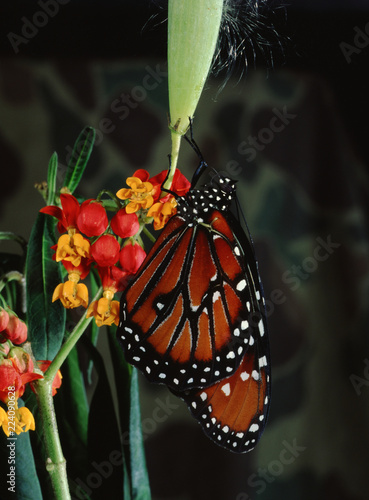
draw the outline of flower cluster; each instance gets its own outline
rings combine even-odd
[[[146,170],[140,169],[125,181],[129,187],[120,189],[116,194],[111,196],[115,203],[115,209],[102,198],[84,200],[81,204],[72,194],[64,193],[60,195],[61,208],[56,206],[46,206],[40,211],[58,218],[57,228],[61,234],[57,244],[53,247],[55,260],[62,263],[68,274],[67,281],[58,285],[54,292],[52,300],[60,300],[65,308],[71,309],[79,306],[88,307],[87,317],[93,316],[98,326],[119,324],[119,302],[114,299],[115,293],[124,290],[129,280],[138,270],[146,256],[140,234],[146,224],[153,223],[155,229],[161,229],[176,211],[176,202],[173,193],[182,197],[190,188],[190,182],[177,170],[174,177],[170,193],[165,194],[161,188],[167,174],[166,170],[151,178]],[[96,267],[103,289],[103,294],[99,300],[89,303],[87,286],[81,282],[90,272],[92,266]],[[107,214],[107,209],[116,211],[110,221]]]
[[[32,414],[27,407],[18,407],[18,400],[24,393],[27,384],[39,379],[43,378],[42,372],[45,372],[51,362],[42,360],[37,362],[37,366],[36,370],[30,355],[19,345],[24,343],[27,339],[27,325],[17,317],[12,311],[1,308],[0,313],[0,401],[7,407],[7,411],[0,405],[0,426],[8,437],[12,431],[17,434],[35,429],[35,422]],[[61,375],[59,371],[52,384],[53,390],[53,396],[61,383]]]

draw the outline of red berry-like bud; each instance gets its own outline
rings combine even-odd
[[[108,218],[106,212],[104,208],[100,203],[93,200],[87,200],[82,203],[77,219],[77,223],[78,229],[88,237],[98,236],[102,234],[106,229],[108,225]]]
[[[91,255],[95,262],[101,267],[112,266],[116,263],[119,257],[119,253],[120,247],[119,243],[113,235],[102,235],[91,247]]]
[[[7,326],[9,321],[9,315],[5,309],[1,309],[0,312],[0,332],[4,330]]]
[[[14,344],[18,345],[24,343],[27,339],[27,325],[17,317],[13,315],[9,315],[9,321],[7,326],[1,333],[3,337],[9,340]]]
[[[122,269],[127,272],[131,274],[135,274],[140,267],[146,256],[146,254],[142,247],[136,242],[133,244],[129,241],[122,249],[119,255],[119,259]]]
[[[113,217],[111,221],[111,228],[115,234],[122,238],[126,238],[134,235],[138,232],[139,228],[139,223],[138,218],[136,213],[127,214],[125,208],[118,211]]]

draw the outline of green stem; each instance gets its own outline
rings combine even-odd
[[[171,136],[172,144],[170,164],[170,171],[167,179],[163,187],[166,189],[170,189],[178,162],[179,152],[181,141],[182,135],[176,132],[175,130],[171,129]],[[167,193],[163,192],[164,196]]]
[[[12,232],[0,232],[0,240],[13,240],[20,244],[22,246],[23,250],[25,250],[27,246],[27,241],[22,237]]]
[[[24,275],[21,273],[17,271],[11,271],[7,273],[6,273],[0,281],[0,293],[2,290],[6,285],[8,283],[12,281],[17,281],[21,284],[24,284]]]
[[[51,383],[54,379],[56,375],[62,364],[65,360],[79,339],[85,331],[87,327],[93,318],[91,317],[87,318],[87,309],[68,338],[62,346],[58,353],[55,357],[45,374],[44,380]],[[102,293],[102,288],[101,286],[92,301],[94,301],[99,299]]]
[[[53,400],[52,393],[52,383],[44,379],[36,382],[34,384],[44,435],[44,439],[47,456],[46,463],[46,468],[49,473],[54,493],[55,500],[71,500],[69,489],[66,468],[66,461],[63,455],[57,425]]]

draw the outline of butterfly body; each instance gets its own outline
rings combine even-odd
[[[139,368],[150,381],[165,384],[176,394],[186,401],[191,411],[209,437],[222,446],[237,452],[248,451],[254,447],[265,425],[270,394],[269,355],[262,291],[252,243],[230,210],[230,206],[235,197],[235,182],[219,175],[216,180],[197,189],[191,189],[186,196],[177,199],[177,214],[170,219],[132,282],[123,294],[121,301],[121,320],[118,331],[118,338],[123,347],[127,361]]]

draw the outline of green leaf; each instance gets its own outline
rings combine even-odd
[[[151,495],[143,442],[137,370],[126,362],[123,351],[116,338],[115,332],[117,328],[111,328],[114,335],[108,335],[109,343],[114,372],[117,393],[120,418],[120,423],[125,454],[129,457],[129,472],[131,479],[131,500],[151,500]]]
[[[39,213],[32,230],[28,247],[25,276],[27,285],[26,290],[27,308],[28,337],[32,345],[32,349],[36,359],[45,359],[52,360],[58,351],[63,339],[65,328],[65,310],[60,301],[52,302],[52,295],[56,287],[62,280],[60,268],[52,259],[53,251],[51,247],[55,242],[54,228],[55,224],[53,219],[45,214]]]
[[[99,485],[93,490],[92,498],[95,500],[105,500],[107,488],[117,493],[114,498],[127,498],[122,495],[125,488],[124,481],[127,476],[124,456],[122,449],[119,428],[116,416],[112,392],[102,356],[86,337],[81,339],[84,346],[88,347],[88,352],[94,362],[94,366],[98,375],[98,381],[91,401],[88,428],[88,446],[90,463],[91,467],[90,472],[96,474],[100,477]],[[88,490],[88,494],[92,493]]]
[[[0,433],[0,469],[3,476],[0,482],[0,498],[3,500],[42,500],[42,496],[40,484],[37,476],[34,458],[30,442],[30,431],[16,436],[7,438],[1,428]],[[12,485],[8,482],[10,479],[10,466],[15,466],[15,493],[7,489]],[[13,459],[11,443],[15,443],[15,465],[8,462]],[[19,406],[23,406],[21,400],[18,400]]]
[[[85,127],[80,134],[74,146],[70,160],[68,164],[64,184],[69,189],[72,194],[80,182],[85,169],[93,148],[96,133],[92,127]]]
[[[113,370],[117,395],[119,414],[119,421],[123,446],[128,468],[130,473],[130,399],[131,384],[132,366],[126,362],[123,351],[116,338],[116,327],[112,326],[109,329],[108,341]]]
[[[58,156],[56,152],[54,152],[50,159],[48,167],[48,173],[47,182],[48,190],[47,201],[47,205],[53,205],[55,202],[56,182],[57,178],[58,162]]]
[[[142,432],[138,382],[137,371],[134,367],[131,378],[130,419],[130,442],[131,464],[131,478],[132,500],[151,500],[151,495],[150,488],[145,456]]]

